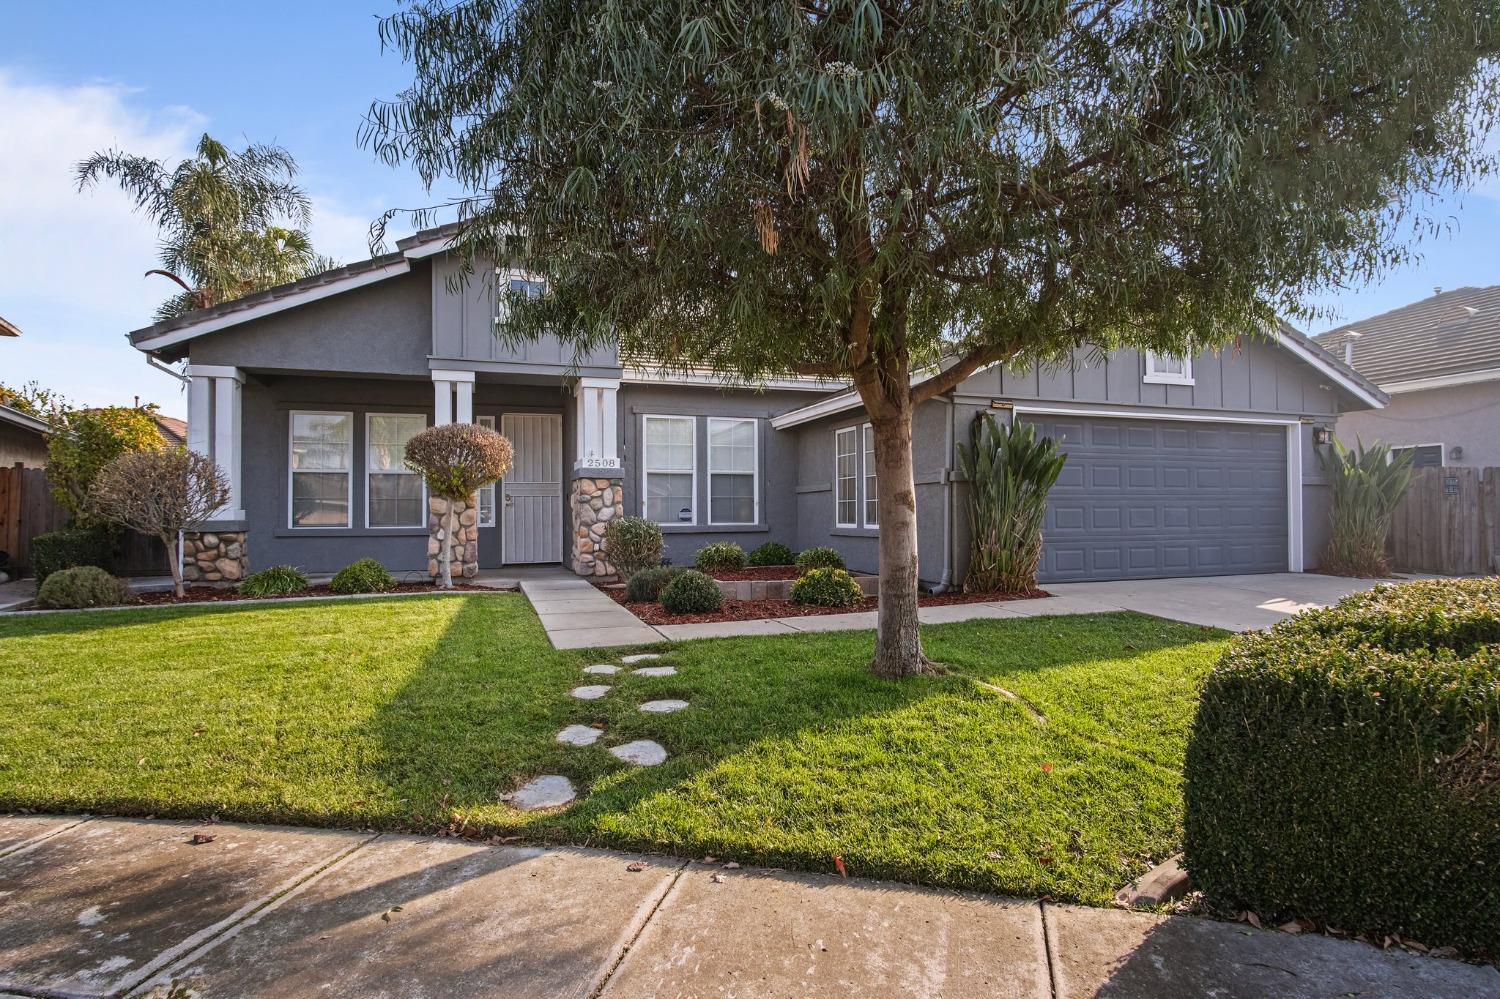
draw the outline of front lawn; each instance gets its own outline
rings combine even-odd
[[[867,674],[868,632],[684,642],[663,656],[679,675],[652,679],[621,674],[602,701],[572,699],[583,665],[618,661],[618,653],[552,650],[526,600],[514,593],[271,606],[191,608],[0,618],[0,810],[87,811],[435,831],[461,825],[466,832],[664,851],[831,871],[837,855],[854,875],[1100,903],[1147,863],[1179,849],[1181,762],[1198,685],[1223,647],[1224,633],[1133,614],[973,622],[924,628],[929,654],[954,672],[895,684]],[[520,813],[497,799],[542,772],[568,775],[584,793],[560,813]],[[626,767],[604,750],[644,737],[662,742],[672,758],[654,768]],[[606,736],[587,749],[559,745],[553,736],[568,723],[604,723]],[[684,698],[691,707],[674,714],[642,714],[634,705],[653,698]],[[1011,690],[1046,716],[1040,725],[1029,709],[974,681]]]

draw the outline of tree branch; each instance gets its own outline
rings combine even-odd
[[[1005,360],[1017,352],[1016,344],[1008,342],[976,347],[952,366],[928,379],[912,386],[910,390],[911,403],[915,406],[955,387],[981,368],[992,363]]]

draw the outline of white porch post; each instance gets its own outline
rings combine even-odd
[[[1286,426],[1288,498],[1288,571],[1293,572],[1304,572],[1303,447],[1304,435],[1311,433],[1311,428],[1299,422]]]
[[[189,449],[206,457],[211,456],[212,439],[211,432],[211,413],[212,379],[203,375],[193,375],[189,383],[188,414],[188,437],[187,441]]]
[[[473,407],[474,385],[472,380],[455,382],[456,396],[456,404],[455,421],[459,423],[473,423]]]
[[[431,376],[434,386],[434,427],[456,422],[473,423],[473,394],[475,375],[473,371],[442,369],[432,369]],[[457,404],[455,409],[455,391],[457,396]]]
[[[188,372],[190,377],[188,442],[190,449],[209,457],[224,471],[229,487],[229,501],[215,513],[215,520],[244,520],[241,450],[243,372],[234,367],[213,365],[189,365]]]
[[[453,422],[453,401],[452,382],[434,377],[434,426],[446,425]]]
[[[579,378],[575,391],[576,428],[575,470],[608,470],[617,473],[621,466],[618,450],[618,407],[617,396],[620,383],[618,379],[590,377]]]
[[[621,462],[618,450],[618,378],[582,377],[575,386],[575,461],[570,499],[571,521],[571,548],[569,563],[574,572],[583,576],[606,576],[614,572],[604,549],[604,533],[608,522],[624,514]]]

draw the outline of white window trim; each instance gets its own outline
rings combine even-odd
[[[1167,356],[1148,350],[1144,352],[1145,358],[1145,372],[1143,378],[1144,383],[1159,384],[1194,385],[1192,359],[1190,355],[1182,355],[1180,359],[1183,365],[1182,373],[1161,371],[1156,370],[1158,358]]]
[[[665,523],[653,521],[661,526],[697,526],[697,452],[696,433],[698,421],[696,417],[665,414],[642,414],[640,426],[641,440],[641,459],[640,502],[641,516],[649,521],[648,510],[648,476],[654,472],[658,474],[684,474],[682,469],[653,469],[648,461],[649,445],[646,432],[647,421],[662,420],[688,422],[692,432],[691,439],[693,459],[691,472],[692,482],[690,493],[690,503],[691,519],[687,521],[676,520]]]
[[[427,526],[428,495],[425,480],[420,474],[405,468],[403,463],[400,469],[376,473],[371,469],[369,458],[370,436],[370,427],[372,419],[378,417],[418,417],[422,419],[424,430],[428,425],[426,413],[400,412],[367,412],[365,416],[364,435],[364,468],[365,500],[364,524],[366,530],[410,530]],[[397,474],[418,475],[421,482],[422,498],[420,519],[417,523],[374,526],[370,522],[370,478],[372,474]]]
[[[759,491],[760,481],[759,420],[753,417],[711,417],[707,419],[706,438],[708,446],[706,459],[708,500],[708,525],[713,526],[752,526],[760,524],[760,510]],[[715,471],[713,459],[712,431],[714,423],[727,424],[749,423],[752,428],[752,444],[754,456],[754,464],[751,472],[752,482],[753,515],[751,521],[718,521],[713,519],[713,478]],[[722,474],[746,474],[742,471],[730,470]]]
[[[868,518],[869,506],[871,499],[867,488],[875,473],[872,466],[874,458],[873,441],[873,424],[868,422],[861,427],[860,438],[860,457],[861,465],[859,514],[864,527],[871,529],[879,529],[879,514],[873,522]],[[866,431],[870,434],[872,447],[868,448],[864,446]],[[878,491],[876,498],[878,512]]]
[[[289,410],[288,421],[287,452],[286,456],[288,475],[286,492],[287,514],[287,526],[289,530],[305,531],[322,530],[347,530],[353,527],[353,504],[354,450],[354,413],[349,411],[308,410]],[[294,477],[298,470],[292,467],[292,457],[295,440],[295,420],[299,415],[322,416],[342,416],[348,418],[350,431],[347,446],[348,467],[342,474],[346,475],[347,521],[341,526],[327,525],[297,525],[294,520]],[[302,470],[316,474],[318,470]]]
[[[835,521],[835,528],[852,529],[860,527],[862,496],[861,454],[863,446],[861,426],[855,425],[836,429],[834,433],[833,494]],[[854,521],[846,522],[841,520],[839,512],[840,505],[839,484],[841,478],[839,473],[840,439],[845,434],[854,435],[855,445],[853,452],[855,463],[853,482],[855,509]]]
[[[490,516],[487,521],[481,518],[477,519],[476,523],[479,528],[487,529],[497,527],[499,523],[498,511],[499,507],[500,492],[498,484],[499,480],[495,481],[475,492],[481,492],[485,489],[493,489],[493,496],[491,504]],[[493,415],[481,415],[474,418],[475,424],[493,430],[498,428],[497,417]]]
[[[1388,461],[1393,459],[1398,452],[1410,450],[1414,452],[1419,448],[1438,447],[1440,461],[1438,467],[1447,468],[1447,448],[1444,442],[1430,442],[1421,444],[1405,445],[1392,445],[1388,457]],[[1412,458],[1415,462],[1415,453]]]

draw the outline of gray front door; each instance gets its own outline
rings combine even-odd
[[[1286,434],[1283,426],[1058,416],[1021,416],[1020,420],[1034,424],[1039,434],[1055,438],[1069,458],[1049,497],[1039,581],[1057,582],[1286,571],[1288,556]]]
[[[501,433],[510,440],[514,450],[513,464],[508,474],[500,481],[502,540],[503,559],[506,564],[527,563],[556,563],[562,560],[562,422],[560,414],[505,413],[501,418]]]

